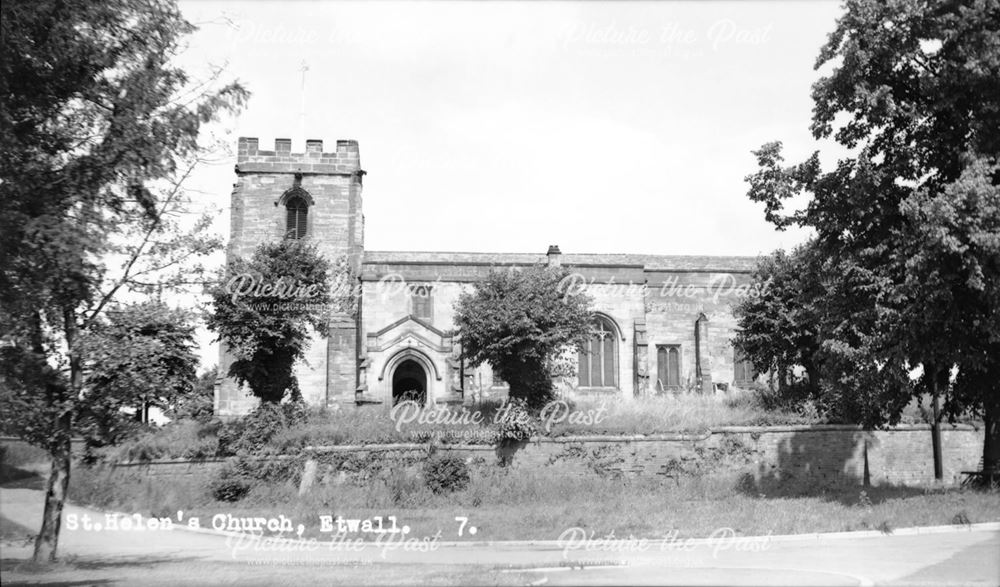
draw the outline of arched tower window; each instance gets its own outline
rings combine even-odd
[[[297,195],[288,199],[286,203],[286,238],[295,239],[301,239],[306,236],[307,224],[308,205],[306,201],[303,197]]]
[[[618,346],[614,327],[608,319],[598,315],[593,324],[590,338],[583,352],[579,352],[578,378],[580,387],[599,388],[618,388]]]

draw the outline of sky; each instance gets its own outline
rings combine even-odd
[[[556,243],[564,253],[630,253],[752,256],[795,246],[807,237],[802,230],[775,231],[764,219],[763,206],[747,199],[745,177],[755,171],[754,149],[774,139],[783,141],[789,162],[801,160],[819,147],[830,165],[838,149],[815,141],[809,131],[816,57],[842,10],[838,2],[814,1],[602,2],[359,2],[185,0],[179,4],[185,16],[199,27],[180,60],[196,78],[211,64],[225,67],[226,77],[239,79],[253,94],[245,111],[213,128],[234,148],[238,136],[258,137],[265,149],[277,138],[293,138],[293,151],[303,151],[304,139],[357,139],[364,170],[365,245],[367,250],[543,252]],[[235,156],[198,171],[190,183],[203,202],[219,210],[214,229],[226,235]]]

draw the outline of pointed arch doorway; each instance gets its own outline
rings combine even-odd
[[[427,386],[428,378],[424,367],[418,362],[412,359],[407,359],[396,366],[392,376],[392,404],[395,405],[403,401],[411,400],[416,402],[421,406],[426,405],[427,395]]]

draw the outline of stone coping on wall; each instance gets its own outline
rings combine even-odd
[[[851,425],[833,425],[818,424],[812,425],[738,426],[724,426],[711,429],[703,433],[694,434],[678,433],[671,434],[631,435],[592,435],[557,437],[532,437],[532,441],[538,440],[559,441],[571,438],[573,442],[592,440],[681,440],[707,437],[713,434],[726,433],[755,433],[809,431],[864,431],[863,427]],[[931,426],[927,424],[905,424],[892,427],[870,430],[874,432],[930,430]],[[942,423],[942,430],[972,430],[977,431],[984,426],[961,423],[954,424]],[[19,442],[28,443],[28,441],[14,436],[0,436],[0,442]],[[84,443],[84,438],[73,438],[72,443]]]
[[[612,435],[586,435],[555,437],[532,437],[524,442],[536,444],[565,444],[587,442],[619,443],[672,441],[676,442],[695,441],[703,441],[717,434],[758,434],[800,432],[867,432],[863,427],[846,425],[788,425],[784,426],[758,427],[754,426],[737,426],[721,427],[699,434]],[[420,450],[428,447],[429,443],[393,443],[388,444],[326,445],[304,447],[304,453],[315,454],[360,451]],[[493,451],[497,446],[490,444],[440,444],[435,446],[440,449]],[[871,433],[886,432],[911,432],[930,431],[930,424],[914,424],[867,431]],[[943,424],[943,431],[977,431],[981,428],[967,424]]]
[[[223,464],[238,457],[208,457],[206,458],[185,458],[129,461],[111,463],[115,467],[139,467],[151,465],[176,465],[199,464]],[[250,460],[257,461],[290,460],[295,459],[296,455],[270,455],[266,456],[260,456],[246,457]]]

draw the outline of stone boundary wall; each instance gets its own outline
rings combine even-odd
[[[920,485],[934,482],[930,427],[924,424],[868,432],[849,426],[726,427],[702,434],[639,436],[584,436],[534,439],[511,446],[399,444],[309,447],[303,455],[276,458],[297,461],[296,468],[312,460],[310,476],[320,483],[367,482],[394,469],[416,469],[431,452],[459,455],[475,466],[494,466],[502,458],[515,468],[558,471],[564,474],[595,474],[626,477],[653,476],[676,478],[686,476],[738,476],[748,491],[766,493],[778,485],[801,482],[826,485],[861,484],[867,475],[872,485]],[[981,458],[984,430],[967,425],[943,425],[942,430],[944,482],[952,486],[963,481],[962,471],[977,470]],[[174,460],[117,464],[115,469],[126,475],[141,474],[160,477],[209,476],[224,466],[228,459]]]

